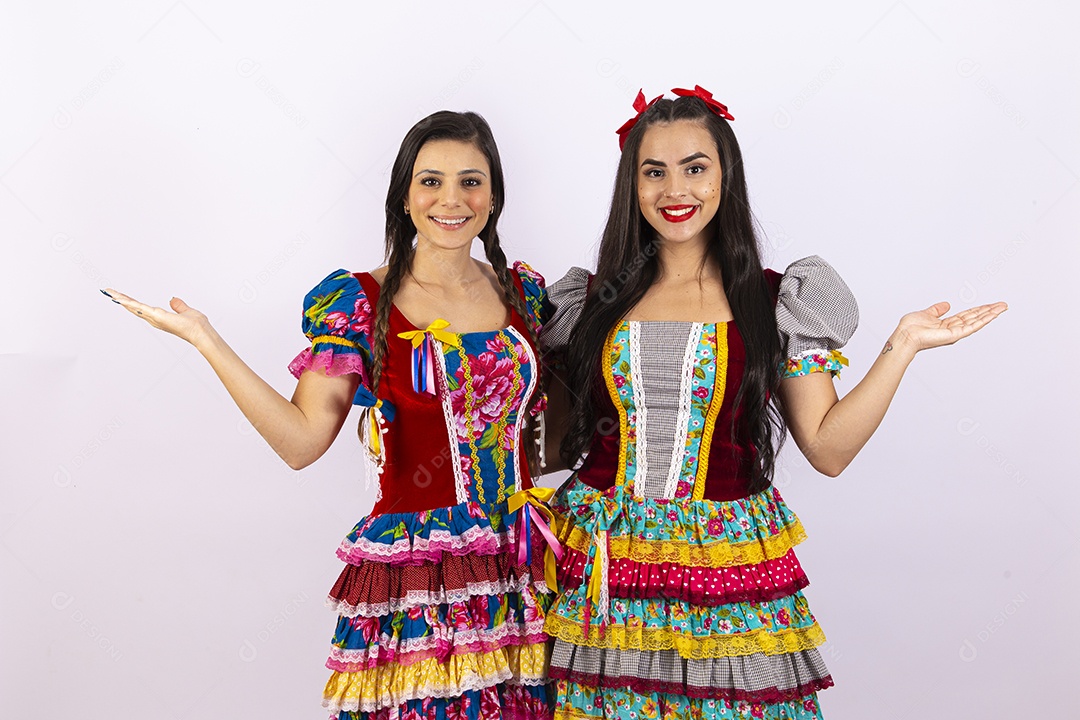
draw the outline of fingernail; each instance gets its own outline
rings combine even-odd
[[[102,289],[98,290],[104,295],[110,298],[112,298],[111,294],[106,291],[107,290]]]

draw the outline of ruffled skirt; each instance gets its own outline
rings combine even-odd
[[[537,532],[529,560],[518,562],[515,514],[467,503],[423,512],[370,516],[357,524],[338,549],[338,556],[347,564],[326,601],[340,615],[327,665],[333,672],[325,688],[323,704],[338,720],[392,719],[471,720],[509,718],[526,720],[551,718],[551,701],[547,679],[549,648],[543,626],[552,598],[544,581],[543,556]]]
[[[612,718],[640,720],[655,718],[809,720],[821,717],[816,692],[833,684],[817,648],[825,639],[800,590],[809,583],[792,549],[806,537],[799,520],[773,488],[744,499],[726,502],[637,498],[617,487],[602,493],[572,478],[557,494],[553,504],[559,519],[558,535],[566,550],[559,567],[559,595],[547,616],[546,630],[555,640],[549,676],[555,681],[555,718]]]

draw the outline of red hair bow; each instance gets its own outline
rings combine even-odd
[[[726,106],[714,99],[712,93],[697,85],[696,85],[693,91],[681,88],[676,88],[671,91],[681,97],[688,97],[695,96],[703,100],[706,104],[716,115],[729,121],[735,120],[730,114]]]
[[[658,96],[647,103],[642,90],[640,90],[633,104],[633,108],[637,111],[636,115],[627,121],[616,131],[619,137],[619,146],[621,151],[625,144],[626,138],[630,131],[635,125],[645,111],[659,100],[663,98],[663,95]]]

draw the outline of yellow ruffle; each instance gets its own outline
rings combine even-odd
[[[700,637],[674,632],[668,627],[650,629],[642,628],[628,628],[622,625],[607,625],[602,634],[597,622],[591,625],[587,633],[581,625],[556,614],[548,614],[545,630],[551,636],[573,644],[608,649],[657,651],[675,650],[685,659],[700,659],[751,655],[757,653],[777,655],[805,651],[818,647],[825,642],[825,636],[817,622],[808,627],[771,631],[762,629],[740,633]]]
[[[347,673],[333,672],[325,687],[323,704],[334,712],[341,710],[370,712],[382,708],[396,706],[409,700],[428,697],[457,697],[467,690],[489,687],[508,680],[518,683],[535,684],[545,681],[549,659],[549,647],[546,642],[521,646],[510,646],[490,652],[453,655],[445,660],[430,658],[407,665],[391,663],[373,669]]]
[[[675,563],[683,566],[716,568],[759,563],[782,557],[792,548],[806,539],[806,532],[797,517],[792,524],[783,528],[775,535],[762,539],[755,539],[742,543],[730,543],[726,539],[700,545],[666,540],[650,540],[620,536],[610,538],[611,559],[630,559],[637,562],[654,564],[665,563]],[[568,546],[587,555],[592,543],[592,537],[579,526],[574,526],[567,532],[565,518],[558,517],[559,537]]]

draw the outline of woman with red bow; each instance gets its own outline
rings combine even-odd
[[[742,160],[727,108],[698,86],[674,91],[678,98],[635,102],[638,115],[618,130],[622,153],[595,274],[576,267],[548,291],[556,313],[545,329],[545,345],[561,358],[565,399],[552,382],[553,408],[568,412],[561,459],[577,470],[552,500],[565,552],[558,568],[560,591],[545,624],[555,643],[551,663],[557,718],[813,719],[821,716],[816,692],[833,684],[817,648],[825,639],[800,590],[809,583],[792,549],[806,534],[772,483],[776,452],[787,431],[817,471],[834,476],[845,468],[877,428],[908,365],[918,351],[955,342],[979,330],[1007,308],[1000,302],[947,316],[947,302],[904,316],[862,381],[840,400],[832,381],[847,361],[839,352],[856,328],[859,313],[853,295],[835,271],[817,256],[796,261],[783,274],[763,268],[750,212]]]
[[[496,227],[505,199],[499,152],[487,123],[477,114],[439,112],[419,122],[405,137],[395,160],[386,202],[386,265],[368,274],[334,270],[306,296],[302,324],[310,345],[289,366],[299,381],[291,401],[282,397],[241,361],[200,313],[175,297],[169,310],[148,306],[113,290],[107,293],[134,315],[197,346],[252,424],[289,466],[299,469],[317,460],[335,439],[353,404],[364,407],[359,433],[379,478],[379,495],[373,509],[342,542],[337,555],[347,564],[328,598],[339,617],[327,665],[332,671],[323,700],[334,719],[401,718],[550,718],[546,671],[548,651],[543,625],[551,600],[540,543],[546,529],[543,491],[531,485],[536,463],[536,416],[545,406],[535,341],[545,294],[543,279],[522,262],[508,269]],[[481,238],[489,265],[470,258],[474,238]]]

